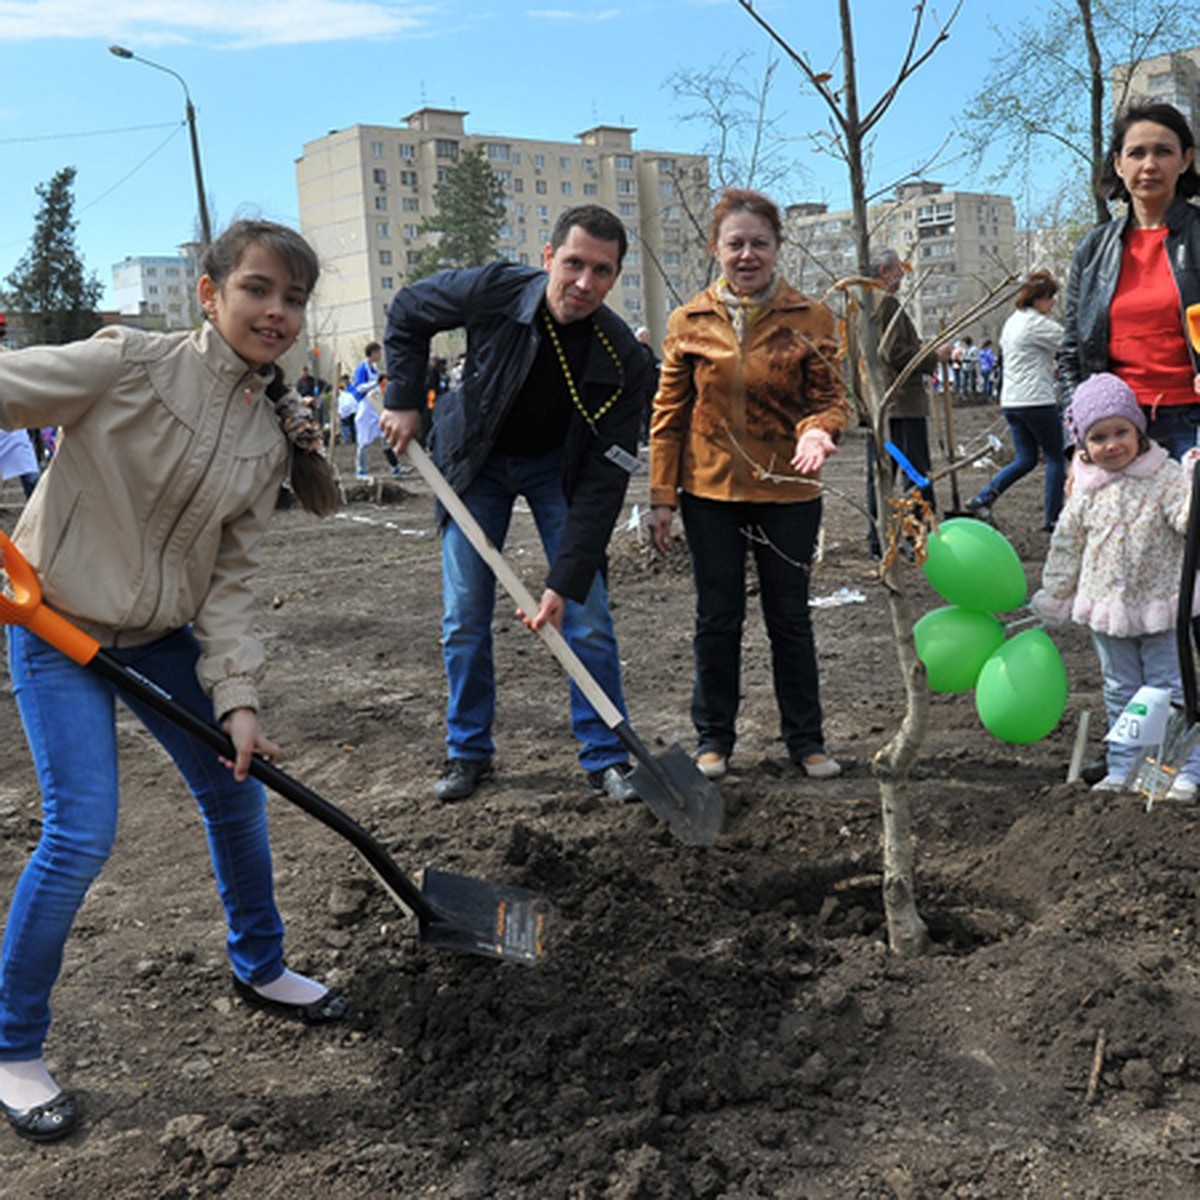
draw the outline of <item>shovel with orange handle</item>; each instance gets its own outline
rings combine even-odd
[[[257,754],[251,761],[250,773],[278,794],[308,813],[353,845],[401,907],[418,919],[420,943],[530,965],[542,958],[546,903],[529,890],[428,869],[422,872],[419,887],[395,863],[379,843],[343,811]],[[4,532],[0,530],[0,585],[7,574],[11,594],[0,591],[0,623],[23,626],[82,666],[94,671],[229,760],[237,757],[232,742],[222,730],[181,705],[153,681],[105,651],[96,640],[44,604],[36,573]]]

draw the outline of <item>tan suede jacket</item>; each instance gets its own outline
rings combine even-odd
[[[265,387],[270,377],[256,374],[209,325],[190,333],[163,334],[109,327],[86,341],[55,347],[33,347],[0,355],[0,429],[61,425],[57,454],[20,517],[12,539],[37,572],[47,602],[107,647],[139,645],[191,623],[204,651],[197,673],[220,718],[235,707],[258,707],[255,681],[263,669],[263,650],[251,632],[254,603],[248,580],[257,565],[257,546],[275,505],[288,460],[287,444]]]
[[[651,426],[651,504],[676,506],[678,491],[716,500],[786,503],[813,499],[820,489],[796,476],[790,464],[799,434],[816,427],[838,439],[850,416],[837,361],[838,349],[833,314],[823,305],[781,281],[768,310],[752,325],[745,345],[740,345],[714,284],[671,314]],[[762,479],[761,471],[785,479]]]

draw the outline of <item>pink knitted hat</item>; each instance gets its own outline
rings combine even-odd
[[[1140,432],[1145,433],[1147,425],[1146,418],[1131,388],[1121,379],[1110,373],[1100,373],[1090,377],[1077,387],[1072,400],[1066,411],[1066,420],[1076,444],[1082,446],[1088,429],[1098,422],[1113,417],[1122,417],[1131,422]]]

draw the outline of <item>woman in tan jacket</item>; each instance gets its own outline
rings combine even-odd
[[[722,273],[715,282],[671,315],[651,429],[651,530],[656,547],[666,552],[675,508],[682,516],[697,591],[692,718],[698,735],[697,765],[709,778],[724,775],[736,738],[747,549],[755,555],[763,613],[771,646],[774,686],[788,757],[810,777],[829,778],[841,772],[824,745],[815,644],[808,603],[808,573],[821,515],[819,472],[850,417],[837,364],[838,348],[833,315],[825,306],[792,288],[774,271],[783,233],[778,209],[765,195],[733,188],[720,197],[710,223],[709,246]]]

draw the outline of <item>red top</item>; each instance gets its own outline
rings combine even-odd
[[[1197,403],[1193,382],[1195,374],[1182,324],[1180,297],[1169,266],[1165,244],[1168,231],[1166,227],[1151,229],[1130,228],[1126,232],[1119,281],[1110,308],[1109,355],[1110,369],[1132,388],[1140,404],[1149,408]]]

